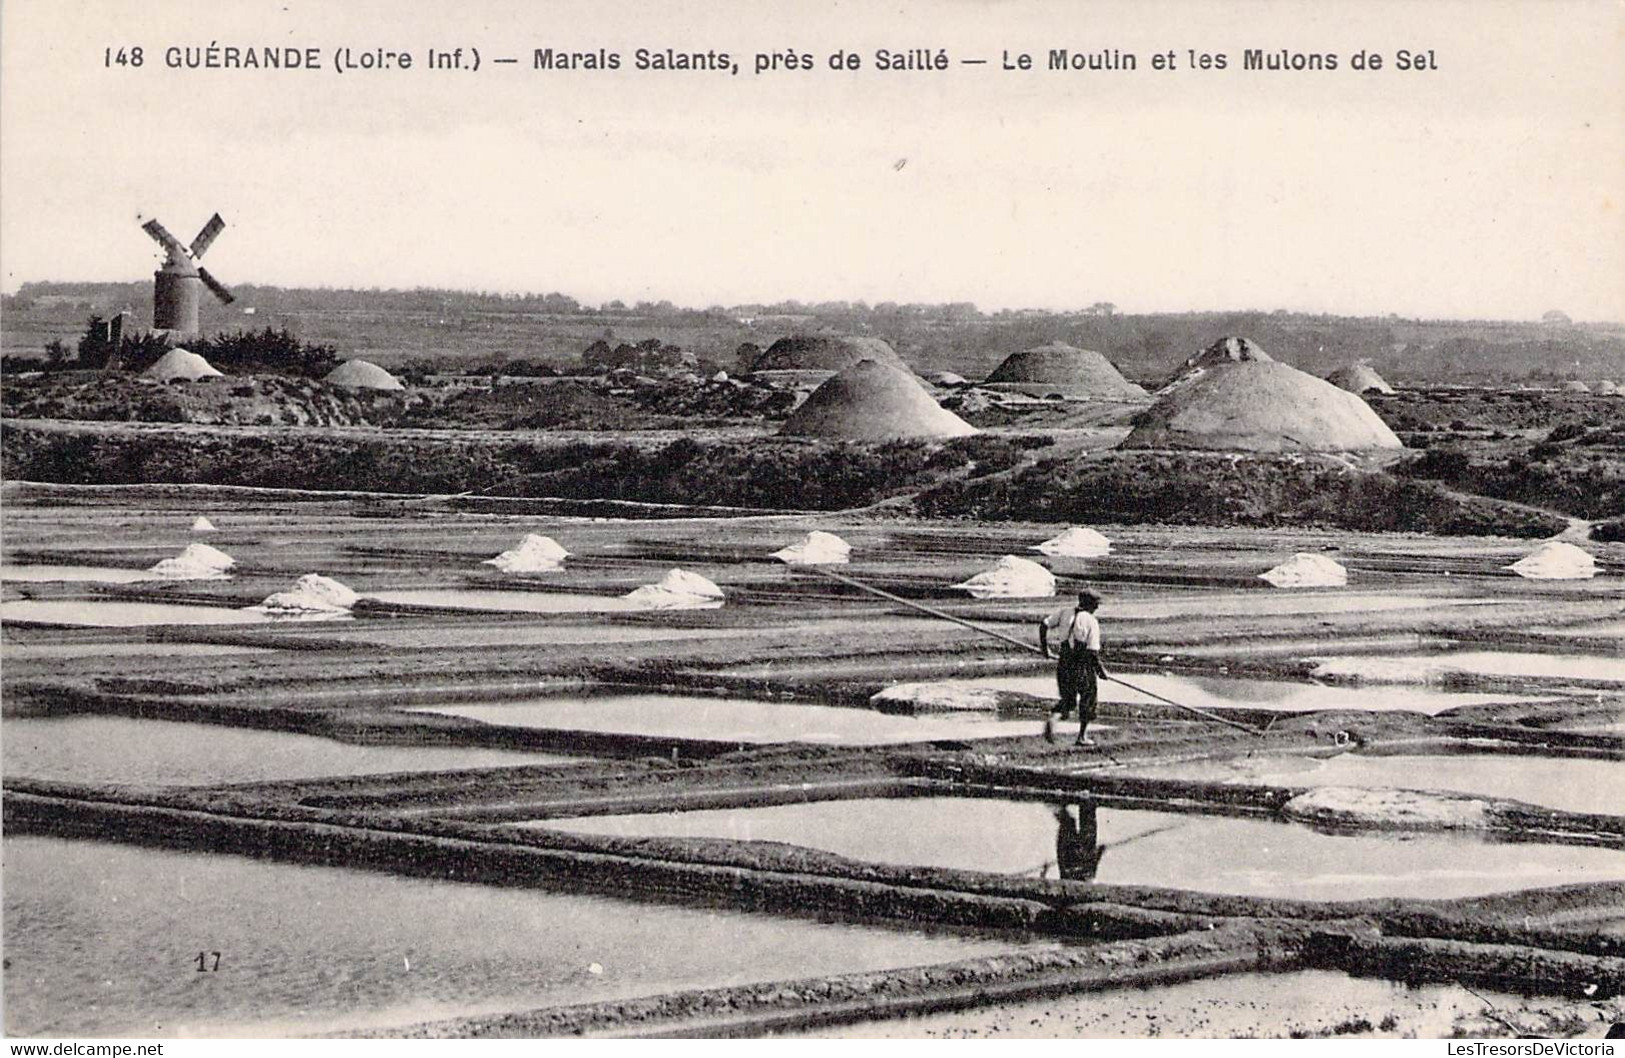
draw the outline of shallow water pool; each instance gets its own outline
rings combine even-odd
[[[1355,678],[1371,682],[1433,682],[1457,674],[1521,678],[1571,679],[1595,682],[1625,683],[1625,651],[1615,652],[1614,656],[1495,651],[1461,651],[1441,654],[1405,656],[1328,656],[1307,659],[1319,662],[1315,675]]]
[[[1347,786],[1365,788],[1380,787],[1449,792],[1515,800],[1570,812],[1616,814],[1625,811],[1625,766],[1616,761],[1484,754],[1468,755],[1364,755],[1349,753],[1326,759],[1279,755],[1190,762],[1130,769],[1135,776],[1295,787]]]
[[[876,745],[919,741],[948,740],[1037,735],[1041,728],[1037,720],[1005,721],[979,714],[900,716],[864,709],[694,696],[642,694],[577,697],[552,697],[523,702],[453,704],[416,708],[411,711],[453,715],[498,725],[561,730],[574,730],[758,744],[796,742],[847,745]]]
[[[179,642],[45,642],[36,637],[22,642],[9,638],[0,642],[0,657],[14,660],[131,657],[197,657],[271,653],[269,648],[222,644]],[[46,633],[42,630],[34,635],[43,637]]]
[[[1123,678],[1152,692],[1181,703],[1202,708],[1245,708],[1288,711],[1338,710],[1410,711],[1434,714],[1457,707],[1486,704],[1532,702],[1541,699],[1511,694],[1457,692],[1421,687],[1366,687],[1330,686],[1298,681],[1253,679],[1222,676],[1180,676],[1155,673],[1124,673]],[[1058,692],[1052,675],[1029,677],[985,677],[963,682],[1054,698]],[[1124,704],[1154,704],[1153,698],[1113,681],[1100,681],[1100,701]]]
[[[357,745],[311,735],[194,723],[106,716],[5,719],[0,747],[0,765],[7,779],[21,776],[73,782],[200,785],[399,772],[414,772],[543,764],[580,760],[556,755],[462,747],[412,747]]]
[[[410,589],[368,593],[365,597],[381,602],[408,605],[505,612],[549,613],[632,612],[646,609],[626,599],[616,596],[577,593],[486,589]]]
[[[1217,595],[1186,595],[1170,598],[1118,600],[1111,605],[1111,616],[1133,619],[1166,619],[1220,615],[1254,616],[1328,613],[1376,613],[1455,606],[1471,607],[1493,604],[1496,600],[1481,598],[1459,598],[1349,591],[1335,588],[1277,589]]]
[[[1194,1038],[1277,1038],[1317,1034],[1428,1038],[1450,1037],[1459,1027],[1476,1037],[1487,1027],[1484,1011],[1518,1011],[1528,1004],[1541,1009],[1561,1002],[1548,999],[1533,1000],[1484,988],[1467,989],[1458,985],[1412,985],[1327,971],[1303,970],[1286,973],[1243,973],[1170,984],[1048,996],[1041,999],[819,1029],[805,1035],[842,1039],[927,1038],[1075,1038],[1079,1039]]]
[[[1060,805],[1015,800],[932,796],[831,801],[766,807],[626,815],[543,821],[528,826],[624,836],[706,837],[797,844],[864,861],[1195,890],[1226,894],[1316,900],[1348,900],[1374,897],[1455,898],[1577,882],[1625,879],[1625,851],[1542,844],[1499,844],[1469,835],[1432,833],[1328,835],[1297,824],[1267,820]]]
[[[18,600],[0,601],[0,620],[25,621],[63,625],[105,627],[125,627],[167,625],[221,625],[270,623],[274,618],[255,610],[230,607],[95,599],[91,600]]]
[[[6,837],[4,841],[5,1029],[12,1035],[234,1036],[320,1033],[696,988],[916,965],[1010,950],[1014,942],[830,924],[721,910],[700,910],[583,896],[408,878],[341,868],[299,866],[219,854],[182,853],[45,837]],[[219,970],[197,971],[198,952],[220,952]]]
[[[157,579],[149,571],[82,565],[17,564],[0,564],[0,581],[21,582],[68,582],[129,583]]]

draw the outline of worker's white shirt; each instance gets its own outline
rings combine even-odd
[[[1098,620],[1094,614],[1069,605],[1056,611],[1044,620],[1045,627],[1062,631],[1063,637],[1062,642],[1070,642],[1098,652],[1101,648],[1101,632]]]

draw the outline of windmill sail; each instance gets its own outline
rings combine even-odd
[[[165,249],[172,261],[178,261],[185,260],[188,254],[187,248],[177,239],[157,220],[153,219],[142,224],[142,228]]]
[[[215,213],[200,231],[191,243],[190,250],[193,257],[199,259],[203,256],[208,247],[225,227],[225,223],[219,214]]]
[[[198,276],[211,292],[225,304],[232,304],[235,300],[234,295],[222,284],[211,275],[205,268],[199,267],[197,271]]]

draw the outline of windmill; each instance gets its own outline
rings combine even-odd
[[[153,329],[180,334],[196,334],[199,330],[200,287],[205,286],[224,304],[231,304],[235,299],[228,289],[197,263],[226,225],[217,212],[207,222],[189,246],[184,245],[155,219],[148,220],[140,226],[167,252],[165,263],[155,273]]]

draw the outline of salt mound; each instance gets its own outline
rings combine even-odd
[[[1383,394],[1392,394],[1396,391],[1367,361],[1359,361],[1340,368],[1326,376],[1326,381],[1346,391],[1357,394],[1373,391]]]
[[[318,574],[306,574],[298,579],[291,590],[273,593],[256,608],[268,612],[287,612],[306,613],[310,612],[337,613],[345,612],[354,607],[360,596],[341,582]]]
[[[1297,553],[1291,559],[1259,575],[1259,579],[1263,579],[1277,587],[1313,587],[1346,586],[1348,576],[1346,568],[1337,562],[1324,556],[1310,553]]]
[[[1587,579],[1596,576],[1597,571],[1594,557],[1583,549],[1567,542],[1555,540],[1544,542],[1529,555],[1507,567],[1526,579]]]
[[[403,384],[386,370],[368,361],[360,359],[351,359],[342,363],[327,375],[324,380],[330,384],[348,388],[360,388],[384,390],[404,390]]]
[[[1611,380],[1600,380],[1593,385],[1593,391],[1599,395],[1618,395],[1621,391],[1620,387]]]
[[[1361,788],[1326,786],[1305,792],[1286,801],[1281,810],[1287,818],[1328,826],[1378,826],[1414,829],[1485,829],[1490,825],[1492,810],[1507,803],[1454,794],[1384,788]]]
[[[218,377],[223,375],[203,357],[178,347],[167,352],[144,372],[144,376],[162,381],[185,380],[194,380],[204,377]]]
[[[1590,394],[1592,392],[1591,388],[1586,382],[1579,380],[1570,380],[1563,383],[1561,389],[1565,392]]]
[[[1127,449],[1227,449],[1263,452],[1294,451],[1347,451],[1404,447],[1396,435],[1360,397],[1280,362],[1246,361],[1208,368],[1164,391],[1162,398],[1146,412],[1119,447]]]
[[[1111,551],[1111,541],[1101,533],[1087,527],[1071,527],[1055,537],[1036,545],[1032,549],[1053,556],[1088,558],[1102,557]]]
[[[193,520],[191,527],[191,531],[196,532],[212,532],[217,531],[216,526],[205,516],[199,516]]]
[[[911,370],[889,343],[879,338],[855,336],[789,336],[777,340],[751,363],[751,371],[796,370],[843,371],[865,360],[874,360],[907,372]]]
[[[950,411],[944,410],[910,372],[873,360],[864,360],[824,382],[790,415],[779,432],[783,435],[865,441],[948,438],[969,435],[979,432]]]
[[[490,564],[506,572],[546,572],[557,571],[562,567],[563,561],[570,553],[549,536],[528,533],[517,547],[503,552],[490,559],[484,560],[484,564]]]
[[[676,609],[713,608],[723,605],[725,595],[718,585],[700,575],[673,568],[657,584],[641,586],[623,597],[642,609]]]
[[[1054,575],[1044,567],[1028,559],[1006,555],[994,567],[952,587],[964,589],[975,598],[1014,598],[1047,597],[1054,595],[1056,583]]]
[[[227,572],[235,563],[232,557],[217,549],[205,544],[193,543],[184,548],[177,556],[159,561],[148,570],[159,578],[179,580],[218,579],[226,577]]]
[[[940,387],[953,387],[964,386],[968,384],[967,380],[962,376],[952,372],[942,371],[929,375],[929,380],[934,384]]]
[[[1011,354],[988,376],[984,384],[992,388],[1005,389],[1041,396],[1056,392],[1066,396],[1105,400],[1143,400],[1149,397],[1143,388],[1127,380],[1105,356],[1096,351],[1080,349],[1061,342],[1054,343]]]
[[[774,552],[770,556],[790,565],[846,564],[849,560],[851,545],[835,534],[814,530],[806,534],[802,541]]]
[[[1273,358],[1251,339],[1235,337],[1225,337],[1186,360],[1158,391],[1159,396],[1174,387],[1204,374],[1211,368],[1237,363],[1265,363],[1274,362]]]

